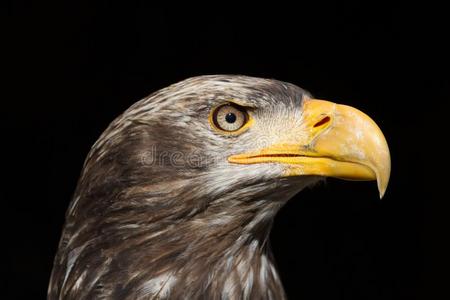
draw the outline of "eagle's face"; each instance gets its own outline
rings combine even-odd
[[[73,200],[67,214],[67,220],[49,290],[50,295],[81,296],[117,296],[129,292],[131,298],[153,296],[179,297],[179,291],[187,291],[187,299],[209,294],[214,300],[218,294],[225,298],[239,295],[241,288],[256,298],[264,298],[270,294],[282,297],[283,293],[265,245],[274,215],[285,202],[304,187],[328,176],[354,180],[377,180],[380,196],[384,193],[389,178],[390,166],[389,150],[383,135],[375,123],[363,113],[350,107],[313,99],[309,93],[296,86],[279,81],[239,76],[203,76],[186,80],[159,91],[132,106],[112,123],[95,144],[88,156]],[[90,271],[98,274],[83,273],[82,265],[90,265]],[[237,278],[243,283],[228,282]],[[163,279],[166,285],[156,284]],[[76,293],[84,286],[84,293]]]
[[[215,194],[222,197],[224,192],[233,197],[242,198],[254,198],[256,184],[258,193],[275,193],[275,198],[282,199],[281,195],[286,192],[290,196],[305,186],[327,176],[364,180],[378,179],[380,194],[384,193],[389,176],[390,166],[388,148],[381,132],[373,121],[356,109],[324,101],[313,100],[310,94],[297,86],[273,80],[231,76],[203,76],[184,81],[161,91],[152,97],[162,99],[156,104],[148,100],[137,104],[122,116],[121,123],[130,122],[124,142],[135,134],[139,136],[139,142],[144,144],[137,154],[140,158],[136,168],[142,167],[155,177],[169,179],[175,184],[189,178],[189,187],[197,189],[204,198],[213,199]],[[133,122],[146,123],[148,128],[134,126]],[[284,189],[279,189],[280,184],[284,185]]]

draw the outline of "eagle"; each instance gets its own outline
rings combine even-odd
[[[351,180],[376,180],[381,198],[386,191],[390,175],[390,156],[387,142],[377,124],[364,113],[352,107],[313,98],[309,92],[295,85],[281,81],[237,75],[210,75],[190,78],[164,88],[137,102],[114,120],[93,145],[86,159],[66,217],[48,288],[48,299],[285,299],[286,295],[276,269],[268,238],[276,214],[287,201],[303,189],[329,177]]]

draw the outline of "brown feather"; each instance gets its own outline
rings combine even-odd
[[[72,201],[66,215],[66,222],[55,261],[48,292],[48,299],[165,299],[284,299],[285,295],[274,265],[268,241],[268,237],[274,216],[281,206],[301,188],[316,181],[318,178],[287,179],[273,176],[276,166],[266,166],[261,168],[227,165],[223,158],[237,147],[251,147],[237,138],[220,136],[208,127],[207,119],[210,109],[219,103],[233,99],[239,99],[249,106],[261,109],[261,118],[294,109],[300,110],[302,99],[306,92],[295,86],[277,81],[238,76],[204,76],[190,79],[166,88],[138,102],[113,122],[94,145],[87,158]],[[252,133],[247,131],[243,136],[249,139]]]

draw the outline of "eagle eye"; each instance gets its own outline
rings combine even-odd
[[[212,114],[212,120],[215,127],[223,131],[230,132],[234,132],[240,129],[248,122],[249,118],[247,111],[244,108],[233,103],[228,103],[215,108]]]

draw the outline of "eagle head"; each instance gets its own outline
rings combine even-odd
[[[390,158],[387,144],[378,126],[367,116],[355,108],[315,99],[305,90],[286,82],[241,76],[201,76],[188,79],[165,88],[136,103],[114,120],[93,146],[87,158],[66,217],[66,222],[55,261],[48,292],[49,299],[115,298],[126,299],[284,299],[284,292],[275,268],[267,240],[275,214],[290,198],[304,188],[328,176],[354,180],[376,180],[381,197],[386,190],[390,172]]]

